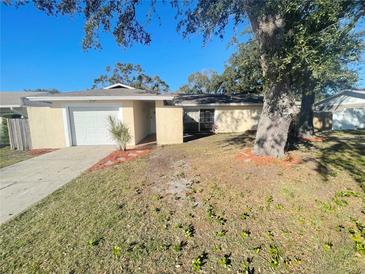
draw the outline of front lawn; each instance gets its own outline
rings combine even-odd
[[[0,249],[1,258],[0,272],[5,273],[50,273],[187,273],[201,270],[207,273],[237,272],[242,273],[292,272],[311,273],[365,273],[365,222],[364,191],[360,188],[365,179],[365,134],[331,134],[325,143],[302,144],[291,156],[302,158],[302,163],[290,165],[277,162],[260,164],[238,157],[244,148],[252,143],[253,137],[246,135],[215,135],[184,144],[157,148],[145,157],[103,170],[85,173],[18,217],[1,226]]]
[[[11,150],[9,146],[4,147],[0,148],[0,168],[15,164],[15,163],[23,161],[30,158],[35,157],[28,151],[23,151]]]

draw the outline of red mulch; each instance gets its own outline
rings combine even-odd
[[[147,148],[145,149],[133,149],[125,151],[119,150],[113,152],[106,157],[101,160],[90,168],[89,167],[89,171],[93,171],[103,169],[109,167],[128,161],[135,159],[135,158],[143,156],[147,154],[152,150]]]
[[[34,156],[38,156],[41,155],[54,151],[59,150],[57,149],[32,149],[31,151],[30,149],[30,154]]]
[[[301,137],[301,140],[308,142],[322,142],[326,140],[326,138],[317,136],[314,136],[310,137]]]
[[[280,159],[272,157],[266,156],[260,156],[254,155],[251,148],[246,148],[238,153],[236,157],[236,159],[240,161],[241,162],[248,163],[252,163],[256,164],[260,166],[270,165],[274,164],[278,164],[286,167],[296,165],[301,163],[301,159],[297,156],[296,156],[289,154],[284,157],[284,158]]]

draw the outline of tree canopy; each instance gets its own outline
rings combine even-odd
[[[59,90],[58,90],[54,88],[38,88],[34,89],[26,89],[23,91],[30,92],[38,92],[53,93],[59,93]]]
[[[192,73],[188,78],[188,83],[180,87],[179,91],[185,93],[221,93],[227,94],[236,93],[262,93],[262,87],[263,79],[259,59],[258,44],[253,40],[238,45],[238,50],[229,58],[228,62],[225,66],[224,72],[220,74],[212,70]]]
[[[137,64],[123,63],[116,63],[113,69],[109,66],[106,67],[106,73],[101,75],[95,79],[92,88],[102,88],[106,86],[111,85],[118,83],[122,83],[131,86],[135,88],[143,89],[152,91],[165,92],[169,91],[169,85],[158,76],[150,76],[145,73],[141,66]]]
[[[257,41],[253,40],[248,41],[250,42],[239,44],[238,49],[230,58],[221,77],[221,88],[224,93],[263,93],[263,77],[259,59],[259,51]]]
[[[215,93],[219,93],[219,84],[216,84],[216,82],[220,76],[215,71],[211,70],[208,70],[200,72],[195,72],[189,75],[188,78],[188,83],[179,88],[179,92],[186,93],[194,94]]]

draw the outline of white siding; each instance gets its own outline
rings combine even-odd
[[[337,111],[333,113],[333,124],[332,129],[335,130],[343,130],[356,129],[365,128],[365,108],[349,108],[338,111]]]

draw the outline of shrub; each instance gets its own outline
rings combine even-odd
[[[2,117],[2,120],[0,126],[0,144],[3,145],[7,145],[9,144],[9,140],[7,120],[5,117]]]
[[[117,144],[119,149],[125,151],[127,143],[131,140],[131,136],[129,132],[129,128],[120,121],[116,119],[116,118],[112,116],[108,116],[109,126],[109,133],[110,131],[112,137]]]

